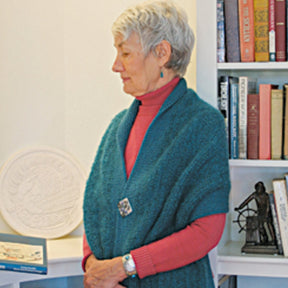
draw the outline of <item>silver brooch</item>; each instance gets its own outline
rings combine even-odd
[[[117,205],[121,216],[124,217],[125,217],[130,214],[131,214],[133,210],[132,211],[132,207],[128,199],[129,198],[125,198],[119,202],[118,205]]]

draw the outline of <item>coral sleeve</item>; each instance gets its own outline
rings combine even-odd
[[[93,254],[89,246],[87,241],[85,232],[84,231],[83,238],[83,253],[82,266],[83,271],[85,272],[85,265],[88,258],[91,254]]]
[[[130,252],[136,265],[136,269],[139,277],[142,278],[155,274],[175,269],[189,264],[202,258],[212,249],[217,245],[221,238],[225,224],[226,214],[215,214],[198,219],[182,230],[160,240],[134,250]]]

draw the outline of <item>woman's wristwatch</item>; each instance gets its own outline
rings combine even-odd
[[[132,254],[127,254],[123,256],[122,259],[123,266],[127,276],[131,276],[133,277],[137,274],[136,267],[135,263],[131,255]]]

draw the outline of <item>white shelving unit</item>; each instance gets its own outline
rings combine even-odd
[[[269,277],[279,277],[288,278],[288,259],[283,256],[247,254],[241,254],[241,248],[245,242],[245,232],[239,233],[239,226],[233,222],[237,217],[238,213],[234,212],[234,208],[240,204],[244,199],[254,191],[254,185],[259,181],[264,182],[267,193],[272,189],[272,178],[283,177],[284,173],[288,171],[288,161],[256,160],[230,160],[230,172],[232,184],[230,198],[230,210],[227,216],[227,220],[225,230],[222,239],[215,252],[214,266],[214,270],[217,276],[222,274],[248,276]],[[231,75],[238,76],[243,75],[252,77],[257,79],[258,83],[269,83],[278,84],[281,88],[284,82],[288,82],[288,62],[250,63],[217,63],[217,58],[216,49],[217,45],[216,16],[216,0],[208,0],[206,1],[197,1],[197,91],[199,95],[213,105],[216,106],[217,102],[217,79],[219,75]],[[215,283],[217,283],[217,277],[215,277]]]

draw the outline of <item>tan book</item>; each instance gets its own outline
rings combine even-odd
[[[282,89],[272,89],[271,94],[271,159],[274,160],[280,160],[282,155],[282,146],[283,124],[283,93]]]

